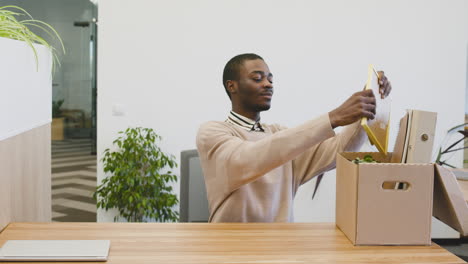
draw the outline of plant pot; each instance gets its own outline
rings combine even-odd
[[[53,118],[52,121],[51,140],[64,140],[64,119],[66,118],[61,117],[59,118]]]

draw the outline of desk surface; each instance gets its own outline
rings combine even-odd
[[[239,263],[262,263],[286,264],[311,263],[465,263],[464,261],[434,243],[430,246],[353,246],[335,225],[331,223],[252,224],[194,224],[190,223],[164,224],[153,223],[147,224],[125,223],[11,223],[0,235],[0,245],[4,244],[6,240],[17,239],[111,239],[111,245],[110,254],[108,263],[123,263],[127,264],[148,263],[162,263],[166,264],[183,263]]]

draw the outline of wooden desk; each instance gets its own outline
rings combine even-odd
[[[234,263],[263,264],[267,263],[282,264],[315,263],[449,263],[466,263],[449,252],[435,244],[431,246],[362,246],[354,247],[342,233],[331,223],[252,224],[194,224],[190,223],[164,224],[153,223],[147,224],[125,223],[11,223],[0,235],[0,245],[4,244],[6,240],[13,239],[111,239],[110,257],[108,263],[123,263],[127,264],[148,263],[154,264],[197,263],[203,264],[214,263]]]

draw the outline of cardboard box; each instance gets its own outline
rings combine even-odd
[[[336,199],[336,224],[354,245],[431,245],[431,223],[433,204],[434,165],[427,163],[410,164],[398,163],[390,163],[391,155],[385,156],[379,153],[356,153],[349,152],[337,154]],[[352,160],[358,157],[362,159],[368,154],[381,163],[367,163],[355,164]],[[405,183],[407,189],[391,188],[397,183]]]
[[[433,216],[458,231],[462,237],[468,237],[468,206],[462,191],[452,170],[435,165],[435,172],[434,193]]]

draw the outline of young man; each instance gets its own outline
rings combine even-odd
[[[307,182],[315,176],[335,168],[335,156],[337,152],[358,150],[366,138],[365,132],[361,129],[359,120],[363,117],[373,119],[375,114],[375,98],[371,90],[360,91],[354,94],[339,107],[331,111],[294,128],[287,128],[277,125],[260,124],[260,112],[270,108],[273,91],[273,76],[264,60],[256,54],[241,54],[231,59],[225,66],[223,76],[223,84],[232,104],[232,110],[225,122],[207,122],[200,127],[197,137],[197,146],[205,179],[210,212],[209,222],[293,222],[293,200],[299,186]],[[381,96],[387,96],[391,89],[390,81],[379,71]],[[342,133],[336,134],[333,129],[339,126],[346,126]]]

